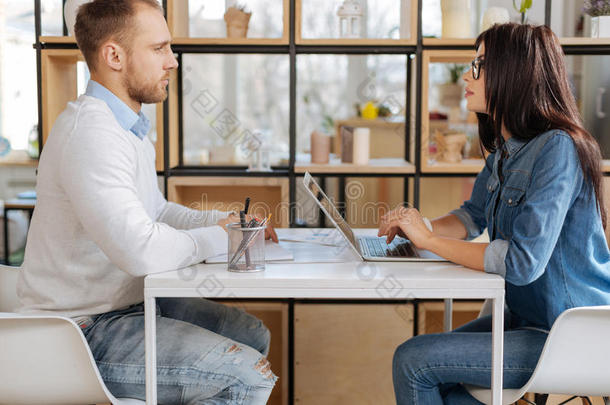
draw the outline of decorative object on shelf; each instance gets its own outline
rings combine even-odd
[[[610,0],[585,0],[583,11],[591,17],[591,38],[603,38],[610,37]]]
[[[527,21],[527,11],[532,7],[533,1],[534,0],[521,0],[520,4],[521,5],[517,6],[515,0],[513,0],[513,8],[521,14],[521,23],[526,25]]]
[[[74,27],[76,20],[77,13],[80,6],[91,1],[92,0],[66,0],[64,6],[64,16],[65,22],[68,32],[70,36],[74,36]]]
[[[320,164],[329,164],[330,146],[330,137],[325,133],[320,131],[314,130],[311,134],[310,138],[311,154],[311,163]]]
[[[246,9],[244,5],[236,5],[228,8],[224,15],[224,19],[226,23],[227,37],[232,38],[246,38],[248,29],[249,21],[252,15],[252,12],[246,12]]]
[[[441,0],[442,24],[442,38],[468,38],[472,37],[471,18],[471,0]]]
[[[384,104],[380,104],[378,107],[378,116],[382,118],[387,118],[392,116],[394,114],[393,113],[390,107]]]
[[[340,133],[341,143],[341,163],[353,163],[353,141],[354,143],[353,134],[353,127],[345,126],[341,126],[339,129]]]
[[[459,107],[460,103],[463,98],[463,86],[459,81],[467,65],[453,64],[447,66],[450,76],[450,80],[446,83],[439,85],[438,84],[439,98],[441,105],[452,108],[453,107]]]
[[[11,146],[10,142],[7,138],[0,136],[0,157],[2,157],[8,155],[11,151]]]
[[[480,32],[485,31],[495,24],[500,24],[509,23],[510,19],[509,13],[507,9],[503,7],[489,7],[485,12],[481,23]]]
[[[39,148],[38,129],[38,125],[34,125],[30,131],[28,135],[28,142],[27,153],[31,159],[39,159]]]
[[[447,132],[435,131],[435,139],[438,150],[436,160],[440,162],[453,163],[460,163],[462,160],[462,150],[467,141],[467,137],[465,133],[453,131],[445,131]]]
[[[363,10],[359,2],[355,0],[344,0],[343,4],[338,8],[337,15],[339,18],[339,36],[342,38],[360,38],[362,30],[362,25]]]
[[[370,129],[366,127],[358,127],[354,129],[353,136],[353,163],[356,165],[367,165],[369,162],[370,138]]]
[[[363,119],[369,120],[373,120],[377,118],[379,113],[378,109],[372,101],[368,101],[365,105],[361,110],[361,115]]]

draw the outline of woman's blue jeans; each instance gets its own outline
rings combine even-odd
[[[393,361],[393,379],[397,405],[432,405],[451,404],[468,405],[481,403],[471,396],[460,383],[464,383],[489,388],[491,384],[491,360],[492,354],[491,315],[473,321],[449,333],[422,335],[411,338],[396,349]],[[548,335],[543,331],[519,328],[511,328],[511,317],[508,311],[505,315],[503,388],[520,388],[529,380],[535,368]]]
[[[260,320],[237,308],[198,298],[158,298],[157,303],[157,371],[158,403],[163,404],[265,404],[272,390],[276,380],[265,357],[269,350],[270,333]],[[144,312],[143,303],[124,309],[94,316],[86,323],[79,322],[91,349],[101,375],[109,390],[117,397],[145,399],[145,363]]]

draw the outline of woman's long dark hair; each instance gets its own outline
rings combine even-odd
[[[548,26],[537,26],[509,23],[494,26],[480,34],[475,43],[476,49],[483,43],[485,47],[483,63],[488,114],[477,113],[479,121],[479,134],[482,146],[492,154],[502,141],[501,133],[502,125],[517,139],[527,141],[551,129],[560,129],[566,131],[571,137],[576,147],[585,181],[593,187],[604,228],[606,227],[606,210],[603,202],[602,181],[602,160],[600,148],[597,142],[584,128],[568,79],[563,52],[558,39]]]

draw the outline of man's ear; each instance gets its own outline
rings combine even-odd
[[[126,58],[126,54],[123,48],[114,41],[107,41],[102,45],[101,50],[101,58],[100,62],[104,64],[114,71],[121,71],[124,65]]]

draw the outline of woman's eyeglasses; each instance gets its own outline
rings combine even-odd
[[[472,72],[472,76],[474,80],[478,80],[480,76],[480,71],[482,67],[484,64],[484,59],[477,57],[471,62]]]

